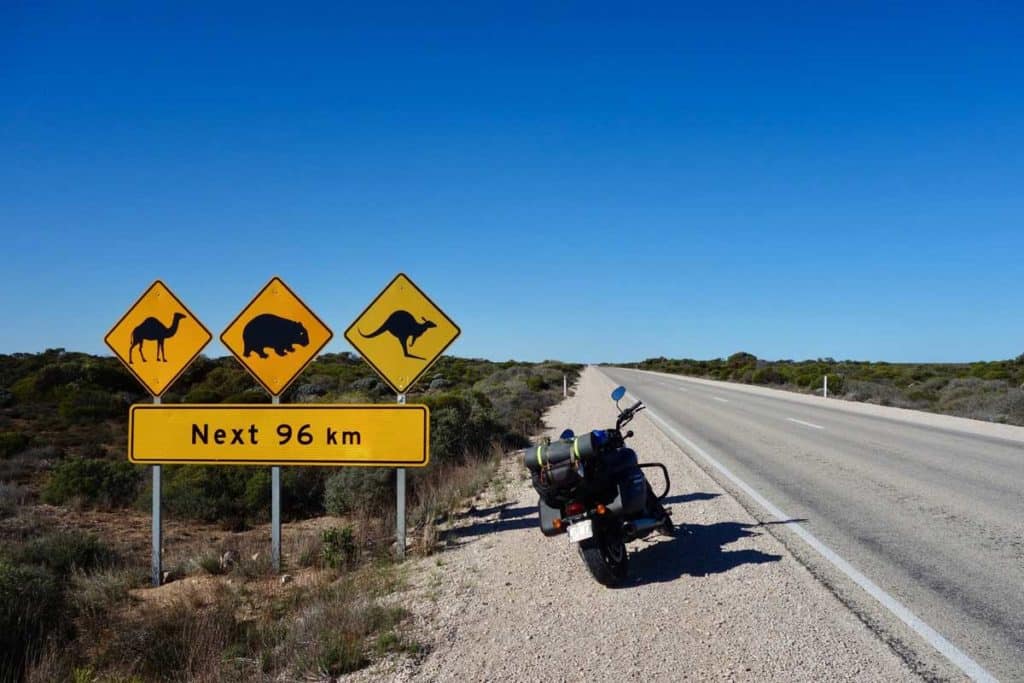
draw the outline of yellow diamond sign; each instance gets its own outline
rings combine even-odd
[[[104,341],[114,354],[151,394],[159,397],[177,379],[211,339],[212,335],[163,282],[157,280],[147,289],[105,336]]]
[[[402,394],[421,377],[460,334],[460,328],[404,274],[399,273],[370,304],[345,332],[345,337],[370,365],[397,393]]]
[[[333,333],[280,278],[273,277],[221,334],[220,339],[242,365],[273,395],[280,395],[332,338]]]

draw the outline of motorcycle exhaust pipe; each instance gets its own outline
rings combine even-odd
[[[628,521],[624,523],[624,528],[626,536],[631,539],[639,538],[645,535],[661,526],[662,522],[658,520],[650,518],[642,518],[634,520]]]

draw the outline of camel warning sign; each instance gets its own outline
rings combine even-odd
[[[251,301],[221,334],[220,339],[236,358],[271,395],[280,395],[332,338],[333,333],[280,278],[274,277],[259,291]]]
[[[403,273],[399,273],[378,295],[345,332],[345,337],[370,365],[397,393],[402,394],[420,378],[460,334],[460,329],[438,306]]]
[[[213,336],[163,282],[157,280],[147,289],[105,336],[104,341],[114,354],[152,395],[161,396],[197,356]]]

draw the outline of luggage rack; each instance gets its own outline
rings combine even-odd
[[[670,489],[670,478],[666,466],[661,463],[644,463],[636,465],[641,469],[646,468],[661,468],[665,481],[665,489],[661,494],[657,496],[658,500],[662,500],[667,496]]]

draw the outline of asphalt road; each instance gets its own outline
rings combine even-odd
[[[897,410],[875,416],[844,410],[844,401],[791,397],[785,392],[750,393],[723,383],[705,383],[678,377],[613,368],[601,370],[647,404],[653,414],[727,468],[759,494],[799,522],[809,532],[998,680],[1024,680],[1024,438],[978,433],[961,421],[940,419],[927,426],[910,421]],[[876,624],[891,616],[891,630],[884,635],[925,658],[940,656],[926,641],[904,627],[864,591],[851,606],[864,612],[865,621]],[[817,556],[798,536],[779,532],[786,545],[805,545],[797,556]],[[752,509],[759,506],[741,491],[735,491]],[[680,444],[698,461],[691,445]],[[731,491],[737,486],[722,482]]]

